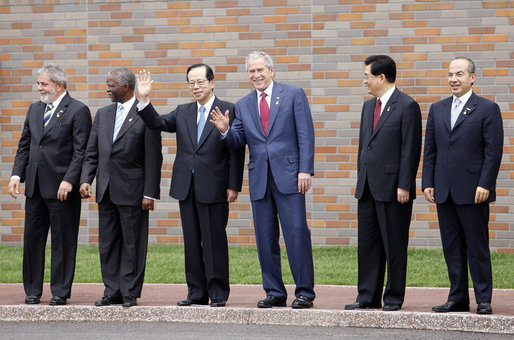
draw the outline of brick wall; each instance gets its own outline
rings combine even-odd
[[[185,69],[192,63],[203,62],[213,66],[216,78],[215,94],[223,99],[235,102],[251,90],[244,69],[244,58],[250,51],[263,49],[275,57],[276,64],[276,80],[303,86],[309,97],[316,130],[316,158],[314,188],[307,196],[308,219],[315,245],[357,245],[356,201],[353,196],[355,186],[359,120],[362,103],[368,97],[362,85],[363,59],[370,54],[390,54],[398,63],[397,86],[418,100],[421,106],[425,125],[429,105],[448,96],[446,77],[448,61],[458,55],[472,57],[478,66],[478,79],[473,90],[499,103],[503,114],[505,133],[504,157],[498,180],[498,198],[491,211],[490,235],[492,250],[514,252],[513,188],[514,166],[514,48],[514,3],[510,1],[289,0],[163,1],[57,1],[52,5],[31,5],[31,0],[19,1],[2,1],[0,8],[0,139],[1,143],[0,182],[1,188],[0,243],[21,243],[23,233],[24,199],[13,200],[8,194],[7,185],[26,110],[31,102],[38,100],[35,83],[35,70],[47,62],[55,62],[65,67],[70,79],[69,93],[90,106],[92,112],[110,103],[105,91],[105,75],[112,67],[125,66],[137,72],[143,68],[150,70],[155,80],[152,101],[161,113],[167,113],[177,105],[191,100],[185,81]],[[163,133],[162,197],[151,217],[150,243],[182,243],[178,203],[167,196],[176,146],[173,135]],[[427,204],[419,188],[410,231],[410,245],[416,247],[439,247],[440,241],[435,206]],[[231,209],[228,231],[230,243],[234,245],[254,245],[254,238],[246,178],[243,192]],[[97,207],[93,199],[83,203],[80,236],[80,243],[97,243]]]

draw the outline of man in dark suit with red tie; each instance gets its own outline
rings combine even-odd
[[[80,219],[81,203],[79,192],[79,179],[86,146],[91,127],[91,117],[89,107],[72,98],[67,91],[67,75],[58,65],[47,65],[37,71],[37,88],[42,99],[32,104],[28,111],[21,135],[9,185],[9,192],[14,199],[19,192],[20,182],[25,182],[25,224],[24,235],[23,280],[27,304],[38,304],[43,290],[45,251],[49,228],[51,232],[51,278],[50,286],[53,296],[49,305],[65,305],[70,297],[75,267],[75,262]]]
[[[368,93],[376,97],[365,102],[363,106],[360,127],[357,170],[358,177],[355,195],[358,201],[358,295],[355,303],[344,306],[347,310],[371,308],[380,308],[383,288],[385,270],[387,264],[387,282],[383,295],[383,311],[396,311],[401,309],[404,299],[406,280],[408,237],[413,203],[416,195],[415,181],[420,158],[422,129],[420,108],[417,102],[396,88],[396,65],[393,59],[385,55],[372,55],[365,60],[364,83],[368,88]]]
[[[150,128],[176,133],[177,149],[173,170],[170,192],[170,196],[179,200],[180,211],[184,241],[186,281],[188,286],[188,294],[186,299],[178,302],[178,306],[203,305],[209,304],[213,307],[224,307],[230,291],[229,282],[229,270],[228,247],[226,231],[230,203],[236,200],[241,189],[245,149],[232,150],[227,147],[218,131],[208,121],[210,110],[219,107],[230,112],[231,120],[234,116],[234,104],[218,99],[213,93],[215,85],[214,74],[210,66],[203,64],[196,64],[189,67],[186,73],[186,79],[194,101],[186,104],[180,105],[171,113],[160,116],[149,101],[152,81],[148,72],[142,70],[138,78],[138,91],[140,95],[139,115]]]
[[[95,117],[82,170],[80,192],[83,198],[91,197],[91,184],[96,175],[96,198],[99,210],[99,247],[102,278],[105,286],[104,295],[95,305],[100,306],[108,306],[114,304],[121,304],[125,307],[135,306],[141,294],[145,271],[148,237],[149,210],[154,210],[155,200],[160,198],[160,178],[162,161],[160,132],[151,130],[147,127],[137,114],[137,100],[134,95],[136,76],[128,68],[118,68],[110,71],[107,76],[107,92],[113,103],[98,110]]]
[[[496,103],[475,94],[472,90],[472,86],[476,79],[475,66],[471,59],[464,57],[457,57],[449,64],[448,75],[448,83],[453,96],[436,103],[430,107],[426,128],[423,167],[422,186],[425,197],[430,203],[436,203],[443,249],[451,285],[447,303],[433,307],[434,312],[446,312],[469,311],[468,264],[473,283],[478,314],[491,314],[492,280],[488,227],[489,215],[489,203],[496,201],[495,188],[503,151],[503,128],[500,108]]]

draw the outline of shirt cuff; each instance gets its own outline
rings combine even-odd
[[[150,101],[149,101],[145,103],[138,102],[137,106],[136,106],[138,110],[138,111],[142,111],[144,108],[150,104]]]
[[[151,200],[156,201],[156,199],[151,197],[145,196],[143,197]]]
[[[230,125],[225,132],[222,132],[220,131],[221,134],[223,139],[225,139],[230,128]]]
[[[21,180],[21,177],[16,175],[12,175],[14,176],[11,176],[11,180],[16,179],[19,181]]]

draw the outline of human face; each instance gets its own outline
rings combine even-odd
[[[215,81],[213,80],[209,81],[206,77],[207,69],[203,66],[194,68],[188,73],[187,77],[190,90],[193,97],[198,102],[202,105],[206,103],[212,98]]]
[[[128,85],[122,86],[119,83],[117,79],[113,76],[108,76],[106,82],[107,86],[107,90],[106,91],[110,98],[112,102],[116,102],[123,103],[127,100],[124,99],[127,97],[127,92],[129,92],[128,87]]]
[[[37,89],[40,95],[41,101],[46,104],[53,103],[64,91],[64,87],[62,83],[56,83],[50,79],[50,77],[46,74],[39,74],[37,81]]]
[[[262,92],[262,91],[266,90],[271,83],[273,79],[274,75],[274,68],[269,69],[266,65],[264,57],[261,57],[256,59],[248,61],[247,68],[248,77],[251,82],[256,89]]]
[[[470,91],[471,88],[476,78],[476,74],[470,74],[469,69],[470,65],[468,60],[462,59],[455,59],[450,63],[448,71],[448,83],[451,91],[456,97],[460,97]]]
[[[381,97],[382,93],[382,88],[383,80],[385,77],[383,74],[379,75],[373,75],[371,72],[371,64],[365,66],[364,73],[364,78],[363,83],[368,89],[368,93],[376,97]]]

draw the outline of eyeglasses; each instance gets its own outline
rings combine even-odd
[[[364,80],[369,80],[367,79],[378,77],[376,76],[371,74],[369,75],[364,74],[363,77]]]
[[[208,82],[206,79],[198,79],[200,80],[192,81],[191,81],[187,83],[190,88],[194,88],[196,83],[199,87],[201,87]]]

